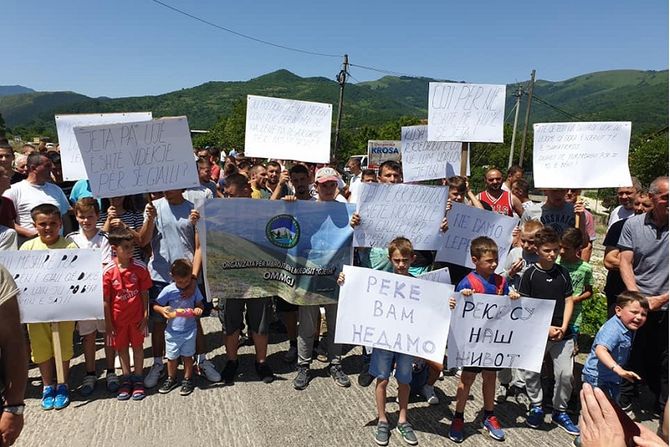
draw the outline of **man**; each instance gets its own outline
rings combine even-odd
[[[282,171],[282,165],[276,161],[273,160],[267,163],[267,176],[266,187],[271,193],[270,200],[277,200],[289,195],[290,193],[290,189],[288,184],[289,180],[289,175],[288,171]]]
[[[528,207],[521,217],[521,223],[531,220],[539,220],[544,226],[549,225],[561,235],[566,228],[575,227],[576,221],[576,215],[580,214],[580,226],[585,238],[587,237],[585,230],[584,206],[581,201],[573,204],[566,201],[566,189],[548,189],[543,191],[546,197],[545,203],[538,203]]]
[[[13,164],[15,159],[15,155],[12,146],[5,140],[0,140],[0,167],[4,168],[6,173],[11,175],[11,183],[13,184],[26,178],[26,176],[17,172],[13,171]]]
[[[378,181],[376,172],[372,169],[366,169],[362,171],[361,178],[361,182],[364,183],[377,183]]]
[[[658,177],[650,184],[649,193],[654,207],[650,212],[628,218],[625,223],[618,243],[620,263],[619,267],[622,279],[627,289],[633,291],[638,291],[647,297],[650,310],[646,324],[637,332],[633,345],[630,358],[630,365],[642,378],[658,398],[656,410],[663,411],[668,395],[668,293],[669,289],[668,236],[668,177]],[[634,391],[624,383],[621,390],[621,407],[629,407]]]
[[[523,168],[517,165],[513,165],[508,168],[507,172],[507,176],[505,181],[502,185],[502,190],[512,192],[512,186],[515,181],[520,180],[524,178],[524,173]]]
[[[360,186],[362,179],[362,172],[359,158],[355,157],[356,158],[350,158],[347,163],[346,166],[352,174],[348,184],[349,196],[348,198],[350,203],[356,203],[358,195],[358,190]]]
[[[11,178],[11,184],[18,183],[18,182],[27,178],[27,155],[20,154],[15,157],[14,164],[14,172]]]
[[[265,167],[261,164],[256,164],[249,169],[249,177],[252,190],[251,198],[256,199],[270,199],[270,193],[266,187],[267,179],[267,171]]]
[[[632,216],[635,214],[633,207],[635,197],[642,189],[640,181],[636,177],[631,177],[632,186],[628,187],[619,187],[617,190],[617,194],[619,205],[611,212],[608,223],[608,229],[616,222]]]
[[[502,189],[502,174],[500,170],[496,168],[491,168],[486,171],[484,176],[486,183],[486,189],[477,195],[478,200],[491,206],[494,212],[512,217],[515,213],[519,216],[523,216],[523,207],[519,199],[510,192]]]

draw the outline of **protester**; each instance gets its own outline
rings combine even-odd
[[[531,220],[535,220],[540,221],[543,225],[552,227],[559,235],[567,228],[576,227],[576,216],[580,216],[579,223],[579,227],[585,234],[585,222],[584,213],[585,209],[582,201],[578,201],[574,204],[566,201],[566,189],[545,189],[546,201],[543,203],[537,203],[526,209],[521,217],[521,223]]]
[[[529,198],[529,183],[524,178],[513,181],[511,190],[512,194],[518,198],[522,205],[524,211],[535,203]]]
[[[469,186],[469,183],[466,177],[458,176],[454,176],[447,179],[446,187],[447,185],[449,188],[449,201],[448,208],[450,207],[450,203],[465,203],[480,209],[485,209],[482,203],[472,191]]]
[[[485,172],[484,177],[486,184],[486,189],[478,194],[477,197],[481,202],[489,204],[494,212],[512,217],[516,213],[519,217],[524,213],[520,200],[510,192],[502,189],[502,174],[500,170],[496,168],[490,168]]]
[[[506,178],[501,187],[505,191],[512,192],[513,186],[514,183],[519,180],[524,180],[524,171],[522,167],[518,165],[513,165],[508,168]]]
[[[27,155],[23,154],[17,154],[14,163],[14,171],[11,178],[11,184],[17,183],[27,178]]]
[[[269,199],[271,195],[269,191],[266,187],[267,177],[267,171],[265,167],[261,164],[257,164],[249,169],[249,178],[252,190],[252,194],[251,197],[255,199]]]
[[[196,163],[200,185],[190,188],[186,192],[187,195],[190,191],[200,191],[205,195],[205,199],[218,197],[217,186],[215,182],[211,180],[211,175],[212,165],[209,159],[200,157],[196,162]],[[191,199],[187,196],[187,200]],[[199,207],[197,203],[195,207]]]
[[[362,171],[361,178],[361,182],[364,183],[377,183],[378,181],[377,175],[375,171],[372,169],[366,169]]]
[[[584,209],[583,217],[585,221],[584,224],[584,230],[587,236],[585,239],[585,243],[579,254],[580,258],[589,263],[592,254],[593,244],[597,237],[596,233],[594,217],[590,211],[586,209]],[[566,202],[576,205],[577,202],[581,193],[581,189],[568,189],[566,192]]]
[[[134,238],[133,258],[144,263],[145,258],[140,234],[144,224],[144,214],[136,209],[131,196],[120,196],[107,199],[102,199],[102,203],[106,206],[106,211],[101,211],[97,224],[103,232],[108,233],[121,229],[126,229],[130,231]]]
[[[282,166],[276,161],[272,160],[267,163],[267,176],[266,187],[271,193],[271,199],[275,201],[291,194],[291,191],[289,187],[289,174],[287,170],[282,170]]]
[[[357,157],[352,157],[347,161],[346,168],[348,168],[352,175],[349,179],[348,187],[349,195],[348,199],[350,203],[356,203],[358,196],[358,191],[360,187],[362,180],[361,160]]]
[[[16,213],[13,202],[9,199],[5,197],[0,197],[0,251],[5,250],[17,250],[17,234],[14,229],[16,218]],[[8,171],[3,167],[0,166],[0,195],[10,188],[10,179],[8,175]]]
[[[619,205],[612,210],[608,222],[608,230],[616,222],[632,216],[635,214],[633,205],[636,196],[642,189],[640,181],[635,177],[631,177],[632,186],[628,187],[621,187],[617,188],[617,196]]]
[[[12,147],[7,140],[0,140],[0,167],[4,168],[8,176],[11,175],[11,184],[16,183],[26,178],[25,174],[18,171],[14,171],[14,163],[16,163],[15,154]],[[25,168],[25,162],[24,165]]]

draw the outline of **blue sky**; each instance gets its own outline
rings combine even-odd
[[[531,69],[536,68],[539,79],[562,80],[589,72],[623,68],[655,70],[668,69],[668,1],[662,0],[615,1],[591,0],[529,1],[411,1],[405,3],[375,0],[340,0],[336,2],[293,0],[278,1],[258,0],[237,1],[217,0],[161,0],[166,3],[224,27],[279,44],[334,55],[349,54],[351,63],[407,74],[480,83],[510,83],[528,79]],[[2,2],[3,37],[0,46],[5,64],[0,76],[0,85],[18,84],[44,91],[71,90],[91,96],[117,97],[160,94],[216,80],[246,80],[284,67],[300,76],[323,76],[333,79],[341,67],[342,57],[321,57],[283,50],[243,39],[184,16],[148,0],[67,0],[61,1],[23,0]],[[385,74],[352,66],[352,82],[376,79]]]

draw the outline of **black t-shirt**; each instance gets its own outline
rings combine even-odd
[[[518,291],[520,295],[540,299],[555,300],[555,305],[551,323],[552,326],[561,327],[563,324],[563,315],[565,307],[565,298],[572,296],[573,292],[572,283],[568,271],[562,266],[555,264],[548,270],[541,269],[537,264],[532,264],[524,273],[521,278]],[[564,336],[568,336],[570,331],[569,326],[567,332]]]
[[[14,184],[19,182],[27,178],[27,175],[21,173],[14,170],[11,179],[11,184]]]
[[[627,289],[618,269],[614,270],[608,271],[605,284],[604,291],[607,297],[608,309],[616,300],[616,296],[618,295]],[[618,243],[624,224],[627,219],[623,219],[614,223],[608,230],[604,239],[603,244],[605,247],[610,246],[617,247]]]

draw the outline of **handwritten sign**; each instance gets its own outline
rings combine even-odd
[[[426,180],[448,178],[459,174],[460,170],[462,142],[436,141],[427,141],[428,126],[421,126],[401,127],[401,144],[403,179],[406,183]]]
[[[543,123],[534,125],[534,138],[533,159],[534,183],[537,188],[588,188],[621,187],[632,185],[628,162],[628,156],[631,133],[631,122],[581,122],[577,123]]]
[[[443,244],[443,235],[439,230],[448,197],[448,188],[431,186],[399,184],[361,183],[357,211],[361,217],[361,224],[354,229],[354,247],[381,247],[386,248],[393,239],[399,236],[408,238],[416,250],[435,250]]]
[[[371,169],[378,168],[384,161],[393,160],[399,162],[401,161],[401,142],[396,140],[368,140],[368,167]]]
[[[336,343],[360,345],[407,354],[441,363],[443,359],[451,314],[447,298],[453,294],[453,286],[385,272],[344,265],[343,270],[345,277],[345,282],[340,291],[335,338]]]
[[[75,127],[74,132],[81,151],[93,194],[97,197],[112,197],[142,193],[188,188],[199,185],[188,123],[186,117],[171,117],[146,122],[113,124],[97,126]]]
[[[451,279],[450,274],[448,267],[443,268],[425,273],[417,277],[423,280],[439,282],[445,284],[453,284]]]
[[[470,268],[474,268],[471,258],[470,249],[471,240],[480,236],[486,236],[494,240],[498,246],[499,266],[497,271],[501,271],[512,241],[512,230],[517,226],[519,219],[515,217],[510,217],[459,203],[453,203],[447,215],[449,227],[444,235],[443,244],[439,249],[436,256],[436,260],[452,263]]]
[[[430,82],[429,87],[428,110],[428,141],[491,142],[503,143],[503,126],[505,105],[506,85],[498,85],[452,83]]]
[[[60,249],[58,250],[11,251],[0,251],[0,262],[11,274],[19,290],[19,303],[22,323],[32,323],[104,319],[102,281],[102,256],[100,249]]]
[[[452,311],[452,317],[448,339],[448,368],[468,366],[492,368],[517,368],[536,372],[540,372],[545,349],[547,337],[555,301],[523,297],[513,301],[509,297],[483,294],[475,294],[467,298],[457,292],[457,305]]]
[[[62,115],[55,115],[56,126],[58,135],[64,180],[72,180],[87,179],[86,169],[81,154],[74,132],[74,127],[100,125],[117,123],[150,121],[152,118],[152,112],[134,112],[130,113],[88,114]]]
[[[248,95],[245,136],[245,155],[251,157],[269,158],[310,162],[317,163],[330,163],[330,142],[332,115],[332,105],[321,103]]]

